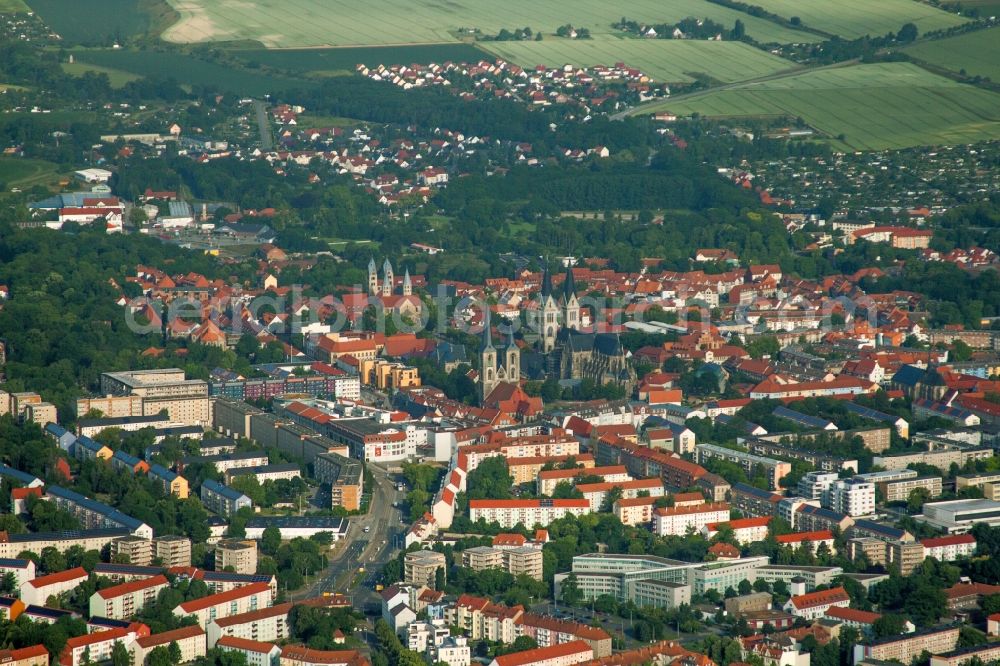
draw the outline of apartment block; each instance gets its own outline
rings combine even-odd
[[[80,666],[85,663],[92,664],[110,661],[112,650],[117,642],[127,647],[134,642],[136,635],[134,631],[120,628],[116,628],[103,631],[99,631],[68,639],[65,646],[58,659],[59,666]]]
[[[429,550],[419,550],[405,554],[404,560],[404,582],[414,585],[422,585],[436,590],[436,574],[439,569],[446,574],[447,568],[445,554]]]
[[[191,540],[186,537],[171,535],[156,537],[153,541],[155,558],[165,567],[172,568],[170,567],[190,566],[191,562]]]
[[[207,509],[223,517],[227,517],[244,508],[252,508],[252,501],[246,495],[208,478],[202,483],[200,495],[203,503]]]
[[[497,500],[487,499],[469,500],[470,519],[475,522],[482,518],[486,523],[498,522],[503,529],[510,529],[520,524],[530,528],[536,525],[546,526],[553,521],[567,515],[580,516],[590,512],[590,503],[585,499]]]
[[[178,616],[192,616],[196,618],[199,625],[204,628],[213,620],[256,610],[270,606],[272,601],[272,594],[270,586],[266,583],[252,583],[252,584],[225,592],[215,594],[182,603],[174,609],[174,614]]]
[[[762,469],[766,474],[770,489],[778,489],[780,480],[791,471],[791,464],[786,462],[749,453],[710,444],[697,444],[696,449],[696,456],[698,463],[703,464],[709,460],[718,459],[738,464],[750,475],[758,469]]]
[[[111,551],[112,561],[121,562],[123,559],[127,563],[139,566],[149,566],[153,558],[153,543],[151,540],[131,535],[120,539],[115,540],[111,545]]]
[[[154,601],[159,593],[170,585],[165,576],[160,575],[150,578],[128,582],[99,590],[91,595],[89,602],[90,615],[120,620],[130,619],[143,610],[146,606]]]
[[[933,655],[947,653],[956,649],[959,637],[959,626],[934,627],[912,633],[872,640],[867,644],[854,645],[853,662],[856,666],[860,661],[892,661],[908,664],[925,652]]]
[[[273,666],[280,662],[281,648],[273,643],[257,641],[233,637],[224,636],[214,646],[223,652],[233,652],[241,654],[247,662],[247,666]]]
[[[363,491],[364,470],[361,461],[334,453],[325,453],[316,456],[313,462],[315,476],[322,483],[330,486],[330,507],[342,506],[349,511],[359,510]]]
[[[282,641],[290,637],[289,616],[292,606],[291,602],[272,606],[213,620],[207,626],[208,644],[209,648],[215,647],[222,636],[258,641]]]
[[[180,651],[181,656],[178,663],[189,663],[207,655],[206,632],[199,626],[189,626],[174,630],[137,638],[131,646],[132,664],[136,666],[147,664],[149,655],[156,647],[168,647],[172,644],[176,644]]]
[[[683,536],[690,532],[697,532],[710,523],[719,523],[728,521],[730,516],[730,506],[724,502],[713,502],[700,505],[676,507],[661,507],[653,510],[653,532],[660,536]]]
[[[231,571],[242,574],[253,574],[257,572],[258,552],[257,542],[253,540],[229,539],[222,539],[215,545],[215,567],[217,571]]]

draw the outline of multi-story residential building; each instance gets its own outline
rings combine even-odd
[[[257,570],[257,542],[253,540],[229,539],[222,539],[215,545],[215,567],[217,571],[231,571],[241,574],[254,574]]]
[[[216,619],[209,622],[206,629],[208,637],[208,648],[215,647],[221,637],[231,637],[256,641],[264,641],[269,642],[286,640],[290,636],[289,615],[292,607],[292,603],[283,603],[268,607]]]
[[[737,483],[731,488],[730,499],[733,507],[738,510],[745,516],[752,517],[773,516],[777,514],[777,505],[785,496],[769,491],[762,490],[744,483]]]
[[[28,559],[8,558],[0,558],[0,576],[10,573],[14,578],[15,587],[18,589],[27,582],[35,578],[36,568],[33,560]]]
[[[8,649],[0,650],[0,662],[6,666],[49,666],[49,654],[47,649],[43,644],[39,644],[19,649]]]
[[[106,662],[110,661],[112,651],[116,643],[120,643],[127,648],[136,640],[136,633],[130,629],[115,628],[69,638],[57,661],[62,666],[80,666],[85,663],[89,664]]]
[[[833,533],[828,530],[818,530],[820,531],[800,532],[795,532],[775,537],[775,540],[779,545],[791,547],[793,549],[806,548],[815,554],[817,550],[821,545],[825,545],[829,553],[836,554],[835,539]]]
[[[959,448],[955,448],[882,456],[874,456],[872,464],[888,470],[899,470],[914,464],[921,463],[936,467],[944,473],[948,473],[953,463],[962,468],[969,461],[987,460],[993,456],[993,451],[989,448]]]
[[[763,517],[745,518],[719,523],[709,523],[700,531],[709,538],[713,538],[721,529],[731,529],[735,540],[741,545],[747,545],[767,539],[768,527],[771,521],[771,517],[765,516]]]
[[[121,528],[101,528],[71,532],[30,533],[14,534],[0,532],[0,557],[7,558],[14,558],[19,554],[26,551],[40,553],[47,548],[55,548],[59,553],[64,553],[75,545],[87,550],[101,550],[115,540],[130,535],[129,529]]]
[[[88,398],[78,398],[76,405],[76,412],[78,419],[82,419],[88,412],[94,411],[99,412],[106,418],[118,418],[142,416],[142,397],[137,395],[126,395],[122,396],[111,396]]]
[[[591,511],[596,512],[600,510],[607,496],[616,489],[620,490],[621,497],[628,499],[638,497],[641,492],[652,497],[662,497],[665,493],[662,481],[656,477],[648,479],[637,479],[621,482],[603,482],[577,485],[576,487],[590,504]]]
[[[940,496],[943,490],[943,482],[941,476],[924,476],[910,479],[891,481],[876,485],[876,489],[880,492],[885,502],[898,502],[907,501],[914,490],[919,489],[927,490],[930,498],[936,498]]]
[[[780,480],[791,471],[791,463],[755,455],[746,452],[709,444],[698,444],[696,448],[696,457],[698,462],[703,464],[709,460],[718,459],[738,464],[750,475],[759,469],[764,471],[771,489],[775,489],[779,487]]]
[[[671,609],[675,609],[682,605],[691,603],[691,586],[683,583],[646,579],[635,581],[632,587],[633,591],[632,600],[638,607],[647,607]]]
[[[866,558],[871,565],[882,566],[886,566],[888,562],[888,556],[887,541],[872,537],[855,537],[848,540],[848,554],[851,559],[856,560],[863,556]]]
[[[580,516],[590,512],[590,503],[585,499],[553,499],[527,500],[515,499],[507,500],[478,499],[469,501],[470,517],[473,522],[483,519],[488,523],[497,522],[503,529],[510,529],[520,524],[530,528],[536,525],[546,526],[556,519],[569,515]]]
[[[106,528],[123,528],[128,530],[131,534],[149,539],[153,537],[153,529],[141,521],[125,514],[117,509],[91,499],[73,491],[58,486],[50,485],[45,488],[45,497],[53,502],[59,507],[74,515],[87,530]]]
[[[486,599],[462,594],[448,612],[449,623],[460,627],[465,630],[467,637],[471,640],[486,640],[511,643],[517,638],[517,622],[525,610],[520,606],[509,607],[502,604],[495,604]]]
[[[153,542],[155,553],[155,558],[165,567],[169,568],[183,566],[190,566],[191,562],[191,541],[186,537],[171,535],[166,535],[155,538]]]
[[[134,395],[142,398],[142,415],[153,415],[165,410],[172,422],[188,425],[207,426],[211,424],[207,382],[200,380],[186,380],[183,369],[168,369],[146,370],[104,373],[101,377],[101,393],[107,396],[123,396]]]
[[[930,666],[963,666],[973,661],[986,664],[993,663],[1000,659],[1000,645],[994,644],[973,646],[962,648],[938,655],[931,655],[930,660]]]
[[[875,487],[873,483],[855,478],[836,480],[829,488],[827,507],[834,511],[852,517],[869,516],[875,513]]]
[[[471,569],[479,571],[487,569],[503,569],[503,551],[499,549],[486,546],[480,546],[467,549],[462,552],[462,565]]]
[[[544,470],[537,475],[536,492],[540,495],[551,495],[559,483],[566,482],[575,485],[575,478],[582,476],[599,476],[606,482],[620,482],[633,480],[623,465],[612,465],[614,466],[597,467],[586,469],[580,468]]]
[[[240,638],[228,636],[224,636],[217,641],[215,647],[223,652],[233,652],[243,655],[248,666],[275,666],[280,660],[281,648],[273,643]]]
[[[652,522],[653,509],[658,498],[649,496],[647,497],[639,497],[628,499],[623,498],[615,501],[612,507],[612,511],[619,520],[625,525],[633,526],[638,525],[646,525]]]
[[[490,662],[489,666],[568,666],[592,660],[594,656],[593,649],[584,641],[580,640],[545,647],[541,647],[521,652],[512,653],[496,657]]]
[[[227,636],[257,641],[281,641],[291,636],[288,621],[288,614],[292,609],[292,604],[284,603],[226,617],[217,618],[208,623],[208,647],[213,648],[222,636]]]
[[[249,497],[236,490],[207,478],[201,485],[200,497],[206,508],[223,517],[227,517],[244,508],[251,508],[253,504]]]
[[[825,508],[803,503],[795,508],[793,526],[797,530],[809,531],[830,530],[836,528],[843,531],[854,524],[854,520],[850,516]]]
[[[132,581],[99,590],[92,594],[89,601],[90,615],[121,620],[132,618],[149,604],[155,600],[160,592],[171,585],[163,574],[149,578]]]
[[[227,483],[231,483],[233,479],[250,476],[255,477],[258,483],[262,484],[268,481],[288,480],[301,477],[301,467],[296,463],[281,463],[279,464],[271,464],[260,466],[240,468],[228,470],[225,475],[225,479]]]
[[[932,627],[912,633],[892,636],[872,640],[866,644],[858,644],[854,646],[852,662],[856,665],[863,661],[877,661],[886,662],[891,661],[908,664],[925,652],[932,654],[944,654],[956,649],[959,638],[959,626],[954,625],[941,627]]]
[[[417,550],[404,555],[404,582],[414,585],[422,585],[436,590],[436,576],[439,569],[446,574],[447,566],[445,554],[430,550]]]
[[[200,626],[188,626],[173,630],[147,636],[139,637],[131,644],[130,650],[132,657],[132,663],[136,666],[147,664],[150,653],[158,647],[167,647],[176,644],[180,651],[180,658],[177,663],[190,663],[207,654],[206,632]]]
[[[590,646],[594,653],[594,658],[603,658],[611,655],[612,647],[612,640],[611,635],[603,629],[576,622],[558,619],[553,617],[526,612],[519,618],[517,626],[519,635],[531,636],[540,647],[545,647],[567,643],[577,640],[583,640]]]
[[[924,549],[924,557],[931,557],[943,562],[950,562],[965,557],[970,557],[975,554],[977,543],[975,537],[970,534],[928,538],[924,539],[920,542]]]
[[[131,535],[120,539],[115,540],[111,545],[111,552],[112,560],[120,562],[123,558],[127,563],[139,566],[147,566],[151,564],[153,557],[153,544],[152,540]]]
[[[543,574],[543,554],[542,549],[530,546],[504,550],[504,564],[507,571],[514,576],[525,575],[536,580],[542,580]]]
[[[174,609],[174,614],[180,617],[187,616],[192,616],[196,618],[199,625],[204,628],[213,620],[265,608],[271,605],[272,595],[270,586],[266,583],[253,583],[246,586],[196,599],[184,602]]]
[[[891,567],[894,566],[898,568],[902,576],[910,576],[923,562],[925,558],[923,545],[916,542],[892,541],[887,543],[887,566]]]
[[[187,480],[182,476],[158,464],[149,465],[148,478],[158,484],[164,493],[172,495],[181,499],[186,499],[189,494],[189,485]]]
[[[81,567],[70,569],[35,578],[24,583],[19,589],[19,598],[25,605],[33,605],[44,606],[49,597],[56,596],[72,591],[88,578],[88,573]]]
[[[682,536],[691,531],[696,532],[701,530],[706,524],[724,522],[729,521],[730,509],[729,504],[722,502],[717,503],[713,502],[701,505],[677,507],[658,507],[653,512],[653,532],[661,537],[671,535]]]
[[[301,645],[286,645],[281,648],[279,666],[369,666],[369,661],[356,650],[326,651],[312,649]]]
[[[822,500],[833,483],[839,479],[839,474],[834,472],[810,471],[801,478],[797,486],[798,495],[804,498],[811,499]]]
[[[355,511],[359,509],[363,490],[363,481],[364,473],[363,466],[360,461],[333,453],[324,453],[316,456],[313,461],[315,477],[321,482],[330,486],[330,503],[331,507],[341,506],[349,511]]]
[[[181,464],[185,466],[195,464],[211,464],[220,474],[226,474],[232,470],[267,466],[269,458],[266,453],[253,451],[245,451],[233,453],[186,457],[181,460]]]
[[[818,619],[826,615],[827,610],[835,606],[847,608],[850,604],[850,597],[843,587],[838,587],[830,589],[812,592],[801,595],[792,596],[786,603],[783,609],[787,612],[810,621]]]

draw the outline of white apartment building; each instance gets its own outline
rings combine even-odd
[[[851,478],[836,481],[829,487],[827,507],[832,510],[852,517],[867,516],[874,514],[875,510],[875,485],[868,481]]]
[[[155,600],[160,591],[170,586],[169,582],[163,574],[144,579],[136,580],[99,590],[91,595],[89,602],[90,617],[103,617],[122,620],[131,618]]]
[[[197,620],[200,627],[204,628],[214,620],[265,608],[271,605],[272,599],[271,587],[266,583],[255,583],[228,591],[188,601],[177,606],[174,610],[174,614],[180,616],[194,616]]]
[[[798,495],[804,498],[820,500],[825,496],[831,485],[839,479],[839,475],[833,472],[811,471],[804,475],[799,482],[797,488]]]
[[[228,637],[265,642],[274,642],[286,639],[290,636],[288,615],[292,607],[292,603],[283,603],[249,612],[232,615],[210,621],[206,629],[209,648],[215,647],[219,640],[224,637]]]
[[[970,534],[961,534],[923,539],[921,543],[924,547],[925,558],[931,557],[943,562],[950,562],[965,557],[970,557],[975,553],[977,545],[975,537]]]
[[[653,510],[653,532],[661,537],[670,535],[683,536],[690,532],[697,532],[710,523],[727,522],[730,516],[730,506],[724,502],[715,502],[698,505],[677,507],[661,507]]]
[[[498,522],[502,528],[509,529],[519,524],[529,528],[538,525],[546,526],[557,519],[569,515],[581,516],[590,512],[590,502],[585,499],[557,499],[523,500],[518,499],[504,500],[481,499],[469,501],[470,517],[474,523],[482,517],[487,523]]]
[[[169,631],[138,638],[129,646],[132,657],[132,664],[139,666],[145,664],[150,653],[159,646],[168,647],[174,643],[179,647],[181,656],[178,663],[189,663],[207,655],[205,631],[201,627],[195,626],[189,626]]]
[[[236,652],[242,654],[246,659],[248,666],[272,666],[280,659],[281,649],[276,644],[227,636],[220,639],[215,647],[224,652]]]

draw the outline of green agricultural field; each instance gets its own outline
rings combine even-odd
[[[745,24],[747,33],[762,42],[789,42],[819,41],[818,37],[703,0],[624,0],[617,2],[602,0],[575,0],[571,3],[554,0],[509,0],[503,3],[484,0],[448,0],[411,2],[407,0],[234,0],[168,0],[182,19],[163,33],[164,39],[181,43],[254,40],[267,47],[370,46],[455,42],[457,30],[476,28],[493,35],[503,28],[529,27],[550,34],[566,23],[590,29],[593,34],[613,32],[611,25],[623,16],[646,22],[674,22],[688,17],[709,18],[731,28],[739,19]]]
[[[989,77],[993,82],[1000,82],[1000,26],[988,29],[972,32],[952,37],[915,44],[905,50],[908,55],[932,65],[958,72],[964,70],[968,75]]]
[[[474,62],[490,56],[472,45],[463,43],[402,46],[314,49],[255,49],[230,51],[233,55],[248,63],[257,63],[270,67],[305,74],[325,74],[335,72],[354,72],[355,66],[362,63],[369,66],[453,61],[458,62]]]
[[[748,117],[779,116],[800,117],[840,147],[852,149],[886,149],[939,144],[957,144],[1000,138],[1000,94],[952,81],[907,63],[857,65],[805,72],[758,83],[739,84],[725,89],[694,94],[641,107],[633,113],[648,113],[665,110],[682,115],[697,113],[711,117]]]
[[[853,39],[867,34],[877,36],[896,31],[905,23],[913,22],[921,33],[951,27],[965,23],[968,19],[933,7],[917,0],[753,0],[752,4],[756,4],[769,11],[787,18],[798,16],[806,26],[849,39]]]
[[[722,82],[733,82],[765,76],[797,67],[794,63],[740,42],[672,40],[654,40],[602,37],[589,40],[572,40],[553,38],[538,42],[490,42],[484,46],[504,59],[527,68],[540,64],[555,66],[570,64],[580,66],[607,65],[623,62],[662,82],[676,83],[693,81],[692,74],[703,74]]]
[[[62,63],[62,67],[63,71],[74,76],[81,76],[87,73],[104,74],[108,76],[112,87],[119,88],[134,80],[141,78],[139,74],[81,62],[75,62],[73,63]]]
[[[236,69],[232,67],[199,59],[193,56],[177,53],[164,53],[148,51],[113,50],[93,50],[79,53],[76,58],[79,63],[84,63],[142,76],[166,79],[172,78],[182,85],[195,86],[201,85],[212,86],[242,95],[255,96],[317,85],[312,81],[282,77]]]
[[[10,157],[0,157],[0,184],[7,190],[14,187],[21,187],[32,186],[41,182],[55,174],[57,167],[54,163],[40,160]]]
[[[24,4],[23,0],[0,0],[0,13],[17,13],[29,11],[29,8]]]
[[[142,0],[88,0],[84,2],[77,0],[26,0],[31,9],[38,13],[52,29],[70,42],[92,44],[106,43],[116,39],[144,33],[150,28],[150,15],[140,7]]]

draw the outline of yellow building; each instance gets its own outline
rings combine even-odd
[[[404,364],[377,359],[366,359],[359,362],[359,372],[362,383],[375,387],[380,390],[412,388],[421,386],[421,381],[418,369]]]

